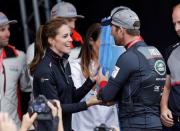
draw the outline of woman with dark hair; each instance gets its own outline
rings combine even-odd
[[[82,86],[86,79],[92,75],[98,74],[97,73],[99,69],[98,59],[99,53],[100,40],[101,26],[99,23],[93,23],[88,29],[84,39],[84,42],[79,58],[70,62],[70,64],[72,72],[72,78],[77,89]],[[97,105],[92,107],[85,111],[73,114],[72,121],[72,128],[76,131],[91,131],[97,126],[98,126],[103,123],[110,127],[111,126],[119,127],[119,125],[117,113],[117,109],[115,105],[111,106],[110,107]],[[80,101],[85,101],[89,99],[92,95],[96,94],[96,89],[97,85],[93,86],[95,87]]]
[[[35,56],[30,66],[30,70],[33,75],[34,80],[33,81],[33,89],[34,87],[33,93],[35,98],[40,94],[44,95],[49,99],[56,99],[61,102],[63,122],[64,128],[65,131],[71,131],[71,117],[72,113],[78,112],[86,109],[90,106],[98,104],[101,102],[94,96],[89,99],[90,100],[79,102],[91,89],[95,85],[95,81],[93,77],[88,77],[82,87],[76,90],[73,82],[71,76],[71,72],[69,63],[67,59],[69,54],[71,50],[70,46],[72,41],[71,34],[71,29],[63,19],[55,18],[39,28],[39,30],[37,34],[35,50]],[[52,122],[48,121],[39,121],[38,124],[37,130],[42,131],[54,131],[53,127]]]

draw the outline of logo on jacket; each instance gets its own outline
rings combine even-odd
[[[160,75],[165,75],[166,71],[166,67],[164,61],[162,60],[157,60],[155,63],[154,67],[156,72]]]
[[[114,79],[117,75],[120,69],[119,67],[115,66],[113,72],[112,71],[112,76]]]
[[[42,83],[49,80],[48,78],[41,78],[41,83]]]
[[[17,66],[11,65],[9,67],[10,72],[11,71],[18,72],[19,70]]]
[[[160,86],[156,86],[158,85],[154,86],[154,92],[159,92],[160,90]]]

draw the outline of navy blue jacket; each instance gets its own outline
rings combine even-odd
[[[87,108],[86,102],[79,102],[91,89],[94,86],[95,82],[93,82],[88,78],[82,86],[81,88],[77,89],[74,86],[74,84],[71,77],[71,72],[69,63],[67,60],[66,54],[62,57],[59,56],[50,49],[48,48],[46,52],[44,57],[38,65],[34,73],[33,88],[34,88],[33,92],[35,97],[36,97],[40,94],[46,95],[47,99],[58,99],[61,103],[62,110],[63,116],[63,120],[64,130],[67,131],[71,131],[71,121],[72,113],[78,112],[84,110],[88,109]],[[48,131],[52,130],[52,128],[49,124],[45,123],[47,124],[42,124],[40,131]]]
[[[156,48],[151,46],[147,46],[144,42],[137,42],[124,53],[119,57],[113,72],[106,86],[102,90],[99,95],[99,99],[100,98],[104,101],[113,101],[117,100],[119,104],[119,113],[121,126],[125,128],[131,127],[140,128],[157,129],[161,129],[161,124],[159,114],[160,114],[159,109],[160,99],[162,91],[162,87],[163,87],[165,83],[165,79],[166,71],[165,63],[160,52]]]

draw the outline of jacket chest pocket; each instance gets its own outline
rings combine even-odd
[[[9,82],[6,84],[10,83],[8,84],[12,84],[15,83],[13,84],[17,83],[18,80],[20,76],[21,72],[20,68],[16,65],[13,65],[11,64],[7,66],[6,65],[5,70],[6,82]]]

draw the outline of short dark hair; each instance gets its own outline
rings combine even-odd
[[[126,29],[127,33],[130,35],[137,36],[135,35],[140,35],[140,30],[138,29]]]
[[[140,30],[138,29],[126,29],[128,34],[133,35],[133,36],[136,35],[140,35]],[[140,21],[135,21],[133,25],[135,27],[140,27]]]

